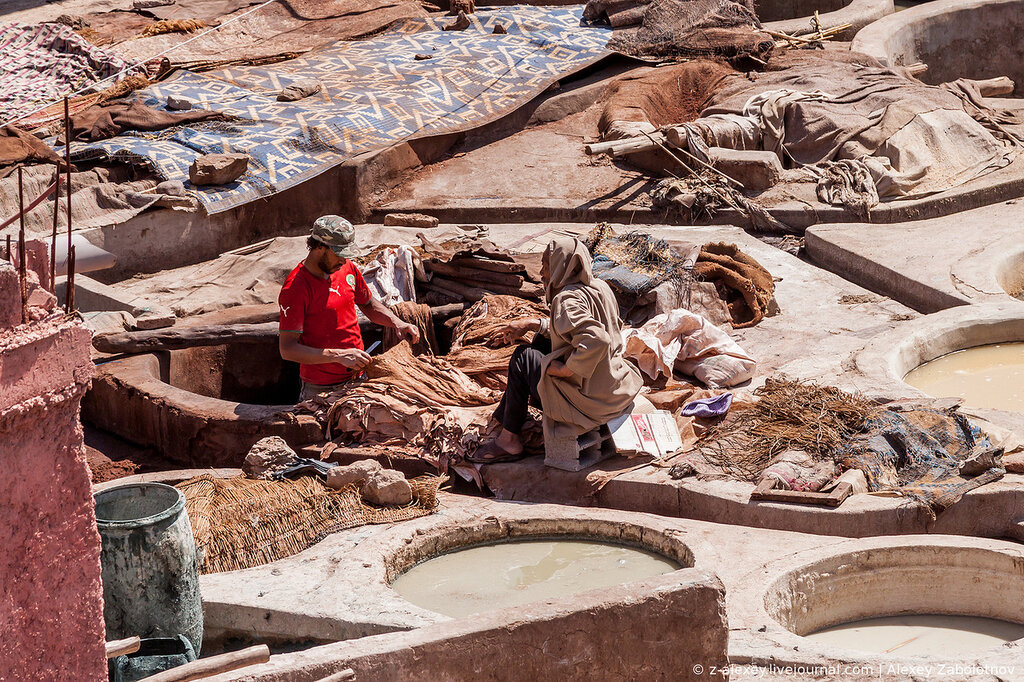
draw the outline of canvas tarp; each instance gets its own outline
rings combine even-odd
[[[942,191],[1009,163],[1012,152],[966,109],[963,100],[948,88],[927,85],[879,65],[866,56],[862,63],[811,58],[785,69],[758,74],[753,82],[732,76],[714,95],[699,119],[685,125],[681,137],[692,153],[706,156],[708,146],[775,151],[787,164],[800,167],[844,159],[861,164],[872,177],[879,197],[912,197]]]
[[[186,71],[131,96],[159,109],[170,94],[191,98],[205,108],[239,118],[232,123],[210,122],[179,127],[172,132],[126,134],[103,142],[73,146],[73,159],[112,158],[151,165],[162,178],[187,181],[189,165],[205,153],[240,152],[250,155],[248,174],[232,185],[191,188],[209,213],[219,213],[305,182],[356,155],[383,148],[403,140],[461,132],[492,122],[529,102],[555,82],[607,56],[608,29],[580,25],[580,7],[518,7],[481,10],[471,15],[471,26],[463,31],[442,30],[452,19],[440,16],[407,20],[370,39],[335,44],[298,58],[268,66],[237,67],[201,74]],[[278,102],[275,95],[288,84],[315,77],[323,86],[319,94],[294,102]],[[506,33],[493,34],[499,23]],[[419,53],[430,59],[415,59]]]
[[[0,24],[0,45],[3,58],[0,62],[0,122],[12,121],[42,106],[59,100],[73,91],[93,86],[129,66],[129,62],[117,55],[93,45],[63,24]],[[101,90],[114,83],[110,82],[97,87]]]
[[[649,378],[671,377],[675,369],[695,377],[712,388],[733,386],[752,379],[755,367],[755,360],[724,332],[699,315],[682,308],[654,317],[639,328],[626,328],[622,330],[625,357],[632,359]]]

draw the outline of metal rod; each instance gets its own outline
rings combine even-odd
[[[18,268],[21,300],[22,320],[22,324],[29,323],[28,306],[26,251],[24,206],[23,181],[23,167],[19,165],[17,170],[18,174],[19,209],[19,221],[20,225],[19,234],[19,259]]]
[[[61,178],[61,170],[58,162],[55,167],[56,168],[54,192],[54,200],[52,230],[50,249],[50,265],[51,285],[56,292],[56,251],[58,224],[60,184]]]
[[[13,255],[12,246],[12,238],[10,234],[6,235],[6,259],[11,263]]]
[[[74,297],[74,280],[72,234],[72,209],[71,198],[72,192],[70,147],[72,134],[69,110],[69,99],[64,97],[65,149],[67,208],[67,259],[66,300],[66,312],[70,313],[73,309]]]
[[[74,295],[75,293],[74,282],[76,255],[76,247],[72,246],[69,253],[68,270],[68,275],[66,285],[66,313],[73,313],[75,308]]]

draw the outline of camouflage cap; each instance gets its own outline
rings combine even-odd
[[[325,215],[315,220],[311,235],[314,239],[325,245],[340,257],[351,258],[357,255],[357,250],[354,243],[355,237],[355,229],[349,221],[337,215]]]

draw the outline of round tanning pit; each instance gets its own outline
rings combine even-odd
[[[1004,416],[982,414],[986,419],[1014,420],[1012,413],[1024,413],[1024,391],[1018,387],[1020,375],[1024,375],[1024,307],[1019,301],[1005,304],[980,304],[952,308],[916,319],[876,337],[855,357],[856,369],[872,381],[872,390],[892,398],[927,395],[935,398],[964,397],[967,405],[976,409],[999,410]]]
[[[1024,250],[1014,252],[1003,258],[996,268],[995,277],[998,284],[1008,295],[1024,301]]]
[[[834,554],[786,571],[770,585],[763,598],[766,613],[790,633],[800,636],[798,649],[811,655],[850,659],[858,651],[861,657],[889,656],[902,658],[924,656],[948,661],[982,653],[1014,655],[1005,644],[1024,638],[1024,616],[1018,607],[1020,595],[1024,594],[1024,559],[1019,551],[998,551],[990,541],[950,540],[942,543],[910,538],[898,544],[889,538],[865,542],[863,549]]]
[[[1024,341],[978,346],[952,352],[929,361],[911,370],[903,377],[906,383],[935,397],[962,397],[966,406],[1024,412]]]
[[[563,519],[537,516],[527,521],[475,524],[465,527],[439,528],[419,537],[387,562],[387,583],[401,598],[425,610],[454,618],[634,582],[694,566],[694,556],[688,547],[670,535],[637,525],[600,519]]]
[[[495,609],[521,605],[540,600],[567,596],[588,590],[609,587],[671,572],[681,567],[674,561],[650,551],[589,539],[554,538],[550,539],[527,539],[462,548],[421,562],[400,575],[392,584],[392,588],[408,601],[422,608],[452,617],[459,617]]]
[[[960,78],[985,79],[1007,75],[1017,84],[1012,96],[1021,97],[1024,93],[1024,56],[1019,36],[1024,24],[1024,0],[934,0],[881,19],[865,28],[857,34],[851,49],[872,56],[889,65],[909,65],[921,62],[929,67],[920,77],[925,83],[936,84],[954,81]]]

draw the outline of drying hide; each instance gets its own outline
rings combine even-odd
[[[407,341],[374,358],[360,378],[350,381],[329,397],[331,404],[325,419],[329,439],[338,436],[350,443],[377,443],[415,451],[418,456],[445,472],[451,462],[460,462],[479,445],[488,432],[490,419],[500,394],[479,385],[443,358],[430,356],[414,356]]]
[[[538,391],[546,415],[556,422],[574,427],[581,433],[597,428],[623,413],[632,403],[643,384],[639,371],[624,358],[617,302],[610,286],[593,275],[591,257],[585,245],[572,237],[558,237],[549,244],[546,254],[550,272],[545,287],[546,298],[551,307],[550,330],[552,352],[544,357]],[[564,378],[547,375],[547,369],[554,360],[562,360],[574,376]]]
[[[180,112],[161,111],[148,106],[141,101],[115,102],[93,106],[71,117],[72,133],[73,140],[84,141],[93,141],[102,140],[117,136],[126,131],[157,131],[177,125],[212,120],[227,120],[229,117],[222,113],[198,109]]]
[[[617,30],[608,44],[608,48],[633,57],[658,61],[668,58],[695,58],[700,57],[734,59],[753,57],[762,64],[768,60],[774,48],[774,40],[762,30],[752,0],[652,0],[626,3],[606,0],[590,0],[584,9],[584,19],[611,24]]]
[[[505,295],[487,295],[464,312],[453,332],[451,348],[446,358],[449,362],[486,388],[503,391],[507,385],[507,372],[509,361],[517,345],[504,343],[502,330],[510,322],[521,319],[535,319],[547,317],[548,313],[544,305],[516,297]],[[532,340],[532,333],[522,340],[528,343]]]
[[[739,328],[754,326],[768,314],[774,291],[774,281],[770,273],[754,259],[740,250],[736,244],[708,243],[702,247],[694,268],[694,275],[702,280],[712,282],[731,292],[724,297],[732,319],[732,327]]]

